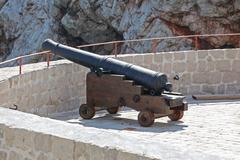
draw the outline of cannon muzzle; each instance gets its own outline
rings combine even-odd
[[[42,48],[50,50],[55,54],[59,56],[67,59],[71,61],[89,68],[92,70],[97,70],[102,69],[108,71],[112,72],[111,73],[124,75],[129,79],[131,79],[147,88],[147,89],[156,91],[156,92],[171,91],[172,85],[168,82],[167,77],[165,74],[156,72],[152,70],[142,67],[128,63],[112,58],[95,54],[93,53],[78,49],[57,43],[52,40],[48,39],[42,44]]]

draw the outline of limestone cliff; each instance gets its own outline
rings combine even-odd
[[[192,34],[236,33],[240,31],[240,0],[150,0],[0,0],[0,60],[10,59],[14,57],[32,52],[41,50],[41,44],[44,39],[49,38],[71,45],[75,45],[125,39],[133,39],[153,37],[174,36]],[[219,48],[228,46],[235,47],[239,47],[239,37],[218,37],[200,38],[200,48]],[[194,39],[180,39],[178,40],[170,40],[158,41],[157,51],[182,50],[192,49],[194,46]],[[123,53],[150,52],[151,43],[129,43],[121,44],[119,51]],[[103,46],[105,47],[89,48],[100,54],[110,54],[112,50],[112,46]],[[32,62],[29,58],[28,62]]]

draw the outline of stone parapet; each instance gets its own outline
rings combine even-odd
[[[196,94],[240,94],[240,59],[239,61],[240,53],[240,49],[217,49],[215,50],[188,51],[174,52],[169,52],[153,54],[143,55],[123,55],[120,59],[129,61],[128,62],[143,66],[159,72],[162,72],[168,75],[169,80],[173,83],[174,90],[180,92],[187,95]],[[180,77],[180,81],[175,81],[173,78],[177,75]],[[134,57],[129,59],[129,56]]]
[[[0,82],[0,106],[4,107],[13,108],[17,107],[21,111],[32,113],[44,116],[46,116],[50,113],[61,112],[76,109],[80,104],[85,102],[85,87],[86,89],[85,80],[86,76],[85,76],[88,71],[88,69],[78,65],[70,62],[66,60],[62,60],[58,61],[54,61],[50,67],[51,68],[47,68],[45,63],[40,63],[27,65],[23,66],[24,73],[18,76],[17,67],[7,68],[0,69],[0,76],[2,79]],[[3,75],[9,75],[6,79]],[[12,72],[13,69],[16,72]]]
[[[137,160],[141,159],[148,160],[154,159],[147,156],[142,153],[125,149],[123,143],[118,146],[115,145],[114,141],[116,142],[124,138],[124,136],[118,137],[117,134],[112,133],[112,142],[110,140],[108,131],[101,131],[89,128],[88,129],[64,122],[41,117],[0,107],[0,160],[85,160],[122,160],[126,159]]]

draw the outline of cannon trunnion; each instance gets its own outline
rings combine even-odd
[[[168,93],[154,96],[150,95],[148,91],[141,85],[135,84],[135,82],[125,78],[127,77],[123,75],[109,74],[104,74],[100,76],[93,72],[89,72],[87,75],[87,85],[86,89],[87,97],[87,103],[80,106],[79,111],[80,116],[85,119],[90,119],[94,117],[96,110],[102,110],[106,109],[110,114],[116,114],[121,106],[127,106],[137,111],[140,111],[138,117],[138,121],[141,126],[147,127],[153,125],[155,119],[161,117],[168,116],[171,120],[176,121],[182,118],[185,110],[187,110],[187,104],[183,101],[185,97],[179,94]]]

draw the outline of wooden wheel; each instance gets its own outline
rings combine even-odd
[[[93,107],[89,107],[85,104],[82,104],[79,109],[79,113],[82,118],[85,119],[90,119],[94,117],[95,115],[95,108]]]
[[[118,112],[119,108],[120,107],[115,107],[111,108],[107,108],[108,113],[111,114],[116,114]]]
[[[175,112],[170,115],[168,115],[169,119],[173,121],[177,121],[181,119],[183,117],[184,113],[184,111],[175,110],[173,111]]]
[[[154,114],[154,113],[150,111],[141,111],[138,115],[138,121],[140,125],[144,127],[148,127],[154,124],[154,119],[155,121]]]
[[[154,96],[158,93],[153,89],[152,88],[149,92],[149,94],[152,96]]]

